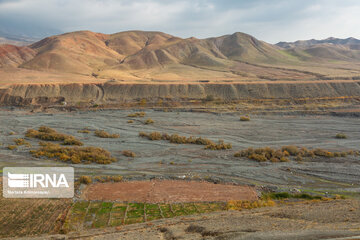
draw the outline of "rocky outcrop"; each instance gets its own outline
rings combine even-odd
[[[297,82],[251,83],[221,84],[206,83],[192,84],[125,84],[115,83],[93,84],[23,84],[13,85],[6,89],[0,89],[0,104],[5,105],[53,104],[65,101],[68,103],[87,102],[100,103],[119,103],[137,101],[141,99],[155,100],[161,98],[165,98],[179,100],[203,99],[209,96],[226,100],[249,100],[272,99],[291,99],[308,98],[308,99],[321,98],[360,97],[360,81],[352,81],[331,81]]]

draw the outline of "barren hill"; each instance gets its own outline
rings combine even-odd
[[[74,83],[85,84],[103,84],[109,81],[113,84],[159,84],[155,88],[160,89],[162,84],[236,84],[243,84],[283,82],[302,83],[324,80],[355,81],[360,80],[360,50],[353,46],[357,44],[356,39],[349,39],[345,42],[332,39],[332,43],[312,44],[304,44],[300,47],[284,48],[264,42],[244,33],[237,33],[206,39],[188,38],[184,39],[160,32],[130,31],[111,34],[96,33],[88,31],[79,31],[49,37],[25,47],[20,47],[9,45],[0,45],[0,88],[14,88],[14,84],[70,84]],[[49,92],[45,89],[40,90],[35,94],[28,89],[21,97],[46,95],[47,97],[69,95],[69,93],[59,93]],[[280,87],[285,95],[291,96],[290,90],[285,85]],[[169,91],[168,95],[184,96],[178,92],[174,93]],[[322,91],[325,97],[337,89],[326,92]],[[213,95],[218,96],[225,95],[214,91]],[[152,93],[156,98],[162,94]],[[151,87],[141,87],[142,91]],[[293,93],[298,96],[309,94],[304,94]],[[273,97],[282,97],[275,94]],[[245,95],[251,96],[250,92]]]

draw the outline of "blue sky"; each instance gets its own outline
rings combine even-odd
[[[40,37],[57,33],[81,30],[88,30],[106,33],[111,33],[129,30],[156,30],[182,37],[193,37],[203,38],[228,34],[236,32],[244,32],[252,35],[259,39],[272,43],[280,41],[292,41],[302,39],[323,39],[331,36],[342,38],[351,37],[360,38],[360,0],[234,0],[108,0],[0,0],[0,32],[29,35]]]

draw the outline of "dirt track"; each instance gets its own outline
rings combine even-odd
[[[167,203],[182,202],[220,201],[237,200],[257,200],[257,194],[254,188],[247,186],[226,185],[222,184],[215,184],[206,182],[186,181],[167,181],[138,181],[114,183],[105,183],[93,184],[87,187],[83,192],[82,197],[87,200],[105,200],[129,202]]]

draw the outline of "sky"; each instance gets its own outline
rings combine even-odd
[[[137,30],[160,31],[184,38],[191,37],[203,38],[219,36],[239,32],[244,32],[254,36],[259,39],[271,43],[276,43],[280,41],[290,41],[312,39],[322,39],[330,37],[346,38],[351,37],[360,38],[360,0],[354,0],[0,0],[0,33],[28,36],[39,38],[49,35],[81,30],[88,30],[105,33],[112,33],[130,30]]]

